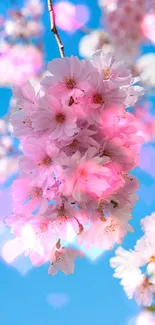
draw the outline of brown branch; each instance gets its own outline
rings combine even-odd
[[[54,35],[57,43],[58,45],[59,50],[61,57],[65,57],[64,51],[64,47],[61,40],[58,32],[56,26],[55,19],[55,15],[53,7],[52,0],[47,0],[48,2],[48,8],[50,16],[50,21],[51,33],[52,31]]]

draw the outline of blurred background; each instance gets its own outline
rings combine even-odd
[[[109,259],[113,256],[114,252],[91,251],[84,259],[76,260],[75,274],[67,276],[61,273],[51,278],[47,273],[47,265],[36,268],[14,247],[4,254],[3,248],[12,237],[9,229],[5,225],[4,219],[12,212],[12,205],[10,193],[10,185],[18,173],[18,157],[22,154],[20,146],[17,140],[11,137],[11,126],[9,122],[9,115],[12,109],[16,109],[16,104],[12,98],[11,87],[15,85],[21,85],[27,80],[31,80],[33,85],[37,88],[37,84],[46,71],[47,62],[59,56],[58,48],[53,35],[50,31],[50,24],[46,0],[0,0],[0,7],[0,275],[1,279],[0,294],[0,324],[9,325],[81,325],[85,324],[136,325],[136,317],[140,313],[140,309],[133,300],[128,300],[119,283],[113,276],[113,271],[109,265]],[[54,0],[54,5],[56,16],[56,21],[65,49],[66,56],[75,55],[89,58],[98,49],[102,48],[104,52],[112,51],[119,58],[127,61],[135,76],[140,75],[140,82],[146,89],[146,94],[137,104],[135,108],[130,108],[137,118],[141,134],[145,137],[145,143],[141,151],[139,165],[133,173],[140,180],[139,199],[134,209],[132,224],[135,232],[126,236],[124,242],[124,248],[132,248],[137,240],[141,235],[140,219],[149,214],[155,210],[155,108],[155,1],[135,0],[134,10],[131,4],[134,0],[99,0],[85,0],[59,1]],[[154,324],[144,322],[137,325],[144,325]],[[143,1],[145,5],[143,9],[142,5]]]

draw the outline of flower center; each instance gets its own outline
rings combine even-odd
[[[23,121],[23,124],[30,128],[32,128],[32,123],[30,119],[27,119]]]
[[[52,161],[51,157],[47,156],[45,156],[40,162],[39,161],[37,165],[39,166],[43,165],[47,166],[51,164],[52,162]]]
[[[30,196],[30,199],[33,199],[38,198],[42,196],[43,192],[42,188],[35,187],[33,188],[32,188]]]
[[[70,145],[69,143],[69,147],[73,149],[76,149],[78,144],[78,142],[75,138]]]
[[[64,122],[66,118],[64,114],[62,113],[58,113],[55,118],[58,123],[64,123]]]
[[[86,181],[88,181],[88,175],[87,171],[83,168],[81,168],[80,170],[79,168],[78,175],[79,177]]]
[[[149,262],[149,263],[154,262],[155,262],[155,256],[151,256]]]
[[[98,204],[98,210],[102,215],[103,213],[104,205],[104,201],[102,200],[100,200]],[[102,219],[102,221],[103,221],[103,220]]]
[[[113,153],[112,150],[107,150],[109,149],[105,150],[104,149],[103,156],[109,157],[112,156]]]
[[[104,72],[104,80],[108,80],[109,79],[111,75],[111,71],[110,68],[106,68]]]
[[[118,227],[118,224],[113,222],[111,222],[111,224],[105,228],[105,232],[108,234],[115,232]]]
[[[112,200],[111,201],[112,205],[113,203],[113,208],[114,208],[118,207],[118,203],[116,201]]]
[[[132,33],[131,36],[132,41],[133,40],[137,40],[138,38],[137,34],[136,33]]]
[[[76,83],[74,79],[66,77],[64,80],[65,83],[67,88],[69,89],[73,89],[75,87]]]
[[[55,256],[55,260],[56,258],[55,262],[58,263],[62,261],[63,261],[64,257],[62,253],[63,252],[60,252],[56,250],[54,254]]]
[[[149,281],[150,280],[146,277],[144,280],[143,285],[142,283],[141,293],[143,296],[145,289],[147,289],[150,284]]]
[[[104,103],[104,99],[103,99],[101,94],[97,93],[93,95],[93,103],[98,104],[103,104]]]
[[[39,228],[40,232],[44,232],[47,231],[47,225],[45,224],[43,224],[39,226]]]
[[[67,219],[67,210],[63,207],[65,206],[61,206],[60,209],[57,210],[58,212],[59,217],[65,217],[63,218]]]

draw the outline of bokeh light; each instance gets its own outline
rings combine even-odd
[[[69,297],[67,293],[51,293],[47,296],[47,300],[48,304],[50,304],[53,308],[58,309],[62,308],[63,307],[69,303]]]
[[[74,5],[73,3],[66,1],[60,1],[62,2],[57,2],[54,7],[55,12],[56,16],[56,23],[59,28],[63,30],[68,32],[72,32],[78,29],[84,25],[86,24],[89,19],[90,15],[89,8],[85,5],[81,4],[77,5]]]
[[[155,13],[151,13],[151,14],[146,15],[143,20],[142,23],[142,30],[145,36],[146,37],[153,43],[155,44]]]
[[[136,319],[135,325],[154,325],[155,323],[155,318],[153,318],[152,313],[145,311],[143,312],[140,313],[140,314]]]

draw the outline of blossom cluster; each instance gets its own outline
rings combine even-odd
[[[147,40],[143,26],[143,23],[147,14],[151,13],[154,7],[152,0],[118,0],[114,2],[113,6],[108,5],[104,7],[104,18],[106,22],[108,32],[113,44],[115,45],[116,51],[119,51],[118,55],[123,55],[123,57],[127,57],[127,56],[131,59],[136,57],[139,52],[141,43]]]
[[[43,65],[43,54],[37,47],[32,44],[28,45],[21,44],[9,45],[8,43],[7,47],[0,57],[0,85],[4,86],[19,85],[25,83],[28,79],[33,77],[41,73]]]
[[[154,0],[100,0],[99,3],[102,13],[102,20],[101,20],[103,27],[95,30],[91,30],[80,40],[79,47],[80,54],[84,57],[90,57],[93,51],[101,49],[105,52],[109,51],[113,52],[116,58],[128,60],[130,64],[133,64],[137,57],[140,53],[140,47],[143,42],[150,42],[154,43],[154,31],[153,26],[155,5]]]
[[[154,236],[155,228],[155,213],[152,213],[151,216],[147,216],[141,220],[142,230],[144,231],[144,235],[138,240],[133,250],[126,250],[120,246],[116,251],[116,257],[112,258],[110,262],[111,266],[115,269],[114,277],[121,279],[121,283],[129,299],[135,298],[136,302],[140,305],[147,306],[151,306],[154,300],[155,288],[155,240]]]
[[[43,3],[39,0],[27,0],[21,8],[16,7],[9,11],[8,12],[8,17],[3,17],[3,25],[1,22],[1,35],[10,39],[13,41],[21,39],[22,40],[28,40],[31,38],[36,37],[40,37],[40,35],[43,31],[43,26],[41,22],[41,17],[43,13],[44,9]]]
[[[17,85],[22,84],[30,78],[35,76],[41,73],[43,68],[43,58],[42,39],[43,27],[41,21],[41,17],[44,9],[41,0],[27,0],[22,8],[16,6],[12,8],[12,10],[8,11],[6,17],[1,17],[0,21],[0,38],[1,36],[0,45],[0,85],[4,86]]]
[[[14,136],[20,139],[24,155],[20,158],[19,163],[21,171],[18,177],[14,182],[12,188],[12,193],[14,212],[6,220],[7,225],[11,227],[12,233],[22,241],[26,253],[34,265],[40,265],[50,261],[49,274],[55,274],[61,269],[65,274],[74,272],[74,259],[78,256],[82,256],[81,252],[73,249],[64,247],[67,237],[69,225],[77,237],[78,245],[90,250],[93,245],[101,249],[112,249],[115,243],[119,244],[128,231],[132,231],[132,227],[127,223],[132,217],[132,209],[137,199],[136,193],[138,186],[137,178],[128,173],[138,165],[138,155],[143,139],[140,135],[135,117],[126,111],[127,107],[132,106],[144,92],[140,86],[136,86],[130,70],[126,66],[124,62],[117,62],[111,54],[103,55],[102,51],[97,51],[90,60],[81,60],[73,56],[60,59],[55,59],[48,64],[49,75],[43,78],[40,84],[40,90],[36,92],[29,82],[22,87],[14,87],[13,91],[18,109],[12,113],[11,119],[14,131]]]

